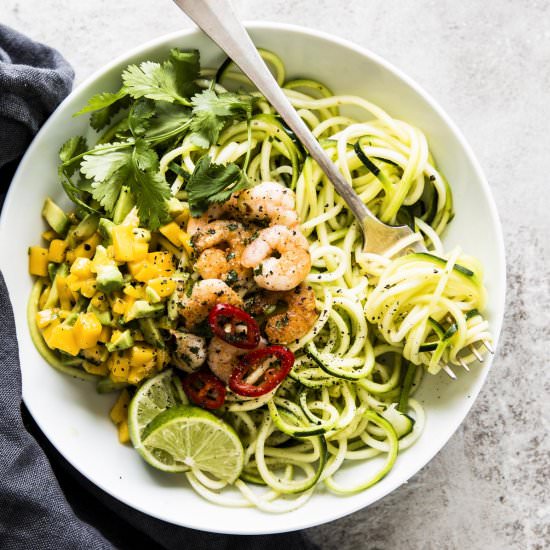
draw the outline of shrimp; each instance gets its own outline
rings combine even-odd
[[[200,255],[195,264],[195,268],[202,278],[218,278],[229,284],[233,285],[237,288],[249,286],[252,274],[252,269],[243,266],[240,260],[250,235],[239,222],[227,220],[219,220],[207,224],[193,236],[192,241],[194,248]]]
[[[230,216],[234,217],[239,214],[237,203],[237,193],[234,193],[225,203],[219,204],[214,204],[209,207],[204,214],[198,217],[190,217],[187,223],[186,231],[191,236],[192,236],[199,231],[203,230],[205,226],[214,221],[219,220],[225,216]]]
[[[247,304],[249,312],[253,314],[264,314],[268,308],[282,303],[286,306],[285,310],[268,316],[264,330],[269,342],[279,344],[287,344],[299,339],[310,331],[318,317],[314,292],[311,286],[301,284],[294,289],[283,292],[271,292],[258,294]]]
[[[210,342],[207,353],[207,363],[211,371],[219,378],[227,384],[233,370],[237,365],[240,357],[246,354],[251,350],[240,349],[230,344],[215,336]],[[259,344],[256,349],[265,347],[266,343],[265,339],[261,339]]]
[[[296,228],[299,222],[298,214],[295,209],[295,196],[292,190],[278,183],[272,182],[264,182],[252,188],[242,191],[238,194],[237,201],[239,210],[246,219],[253,222],[263,222],[267,221],[272,225],[284,225],[290,228]]]
[[[229,344],[215,336],[211,341],[208,347],[207,358],[207,362],[210,369],[215,375],[227,384],[228,383],[232,372],[238,362],[239,357],[247,353],[248,350],[239,349]]]
[[[244,250],[241,259],[242,266],[254,268],[254,279],[258,286],[273,291],[284,291],[293,289],[305,279],[311,269],[311,261],[308,241],[298,229],[292,230],[283,225],[274,225],[260,231],[256,239],[251,242]]]
[[[180,294],[178,297],[178,313],[182,319],[184,326],[189,329],[206,319],[210,311],[216,304],[221,303],[229,304],[235,306],[242,307],[242,298],[224,282],[218,279],[205,279],[198,282],[194,285],[190,296]]]
[[[199,369],[205,363],[207,351],[206,344],[206,340],[202,337],[190,333],[172,330],[170,332],[175,342],[175,348],[171,354],[172,362],[179,368],[190,373]]]

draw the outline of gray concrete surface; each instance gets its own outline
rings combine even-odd
[[[508,304],[503,337],[490,378],[464,425],[435,459],[407,484],[379,503],[342,520],[307,531],[323,549],[469,549],[541,549],[550,547],[550,442],[550,190],[550,2],[543,0],[293,0],[234,0],[239,14],[244,18],[300,23],[345,37],[374,50],[410,74],[437,99],[466,134],[488,176],[503,221],[508,261]],[[181,18],[169,0],[94,0],[69,2],[61,0],[1,0],[0,20],[58,48],[76,68],[78,82],[118,54],[147,40],[190,24]]]

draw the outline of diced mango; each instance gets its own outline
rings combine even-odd
[[[101,364],[97,365],[88,361],[83,361],[82,365],[86,372],[96,375],[101,376],[105,376],[109,374],[109,370],[106,362]]]
[[[62,263],[65,258],[65,254],[68,244],[65,240],[57,239],[53,239],[50,243],[48,253],[48,261],[56,263]]]
[[[95,278],[91,278],[82,282],[80,290],[81,294],[87,298],[92,298],[97,291],[97,282]]]
[[[170,359],[168,351],[165,349],[156,349],[155,352],[155,364],[157,371],[161,371],[164,367],[168,363]]]
[[[89,279],[92,275],[92,262],[90,258],[80,257],[75,259],[70,268],[70,273],[81,279]]]
[[[98,341],[102,343],[106,343],[110,341],[111,337],[111,328],[106,326],[103,326]]]
[[[144,299],[145,295],[145,290],[144,286],[140,285],[132,286],[134,285],[128,285],[124,287],[123,292],[126,295],[132,297],[136,299]]]
[[[182,213],[177,216],[174,220],[178,225],[182,226],[186,224],[188,224],[187,223],[189,219],[190,213],[188,208],[185,208]]]
[[[118,438],[120,443],[122,444],[126,444],[130,442],[128,423],[127,420],[123,420],[125,421],[120,422],[117,427],[118,433]]]
[[[122,422],[127,420],[128,414],[128,408],[130,401],[130,395],[127,389],[123,389],[120,393],[110,412],[110,418],[114,424],[118,424]]]
[[[46,327],[53,321],[56,319],[59,319],[59,311],[55,308],[50,308],[52,309],[47,309],[36,312],[36,323],[39,329],[42,329]]]
[[[134,246],[133,227],[126,225],[120,225],[113,227],[111,234],[112,234],[114,257],[115,261],[123,262],[134,261]]]
[[[169,296],[175,291],[176,287],[176,282],[172,279],[165,277],[158,277],[148,281],[148,287],[152,288],[160,298],[164,298]]]
[[[74,250],[74,258],[86,258],[91,259],[94,255],[97,247],[101,242],[101,238],[100,234],[96,232],[90,237],[77,246]],[[67,259],[69,259],[69,251],[67,254]]]
[[[103,292],[99,291],[93,295],[90,303],[93,307],[100,311],[107,311],[109,308],[109,304],[108,300],[106,296]]]
[[[37,246],[31,246],[28,251],[29,259],[29,273],[32,275],[44,277],[48,275],[48,250],[45,248]]]
[[[108,362],[108,366],[111,373],[110,377],[113,382],[127,382],[130,370],[130,364],[129,357],[125,352],[120,353],[116,352],[111,354]]]
[[[181,244],[185,250],[190,256],[194,251],[191,241],[191,237],[187,232],[183,231],[182,230],[180,237]]]
[[[50,229],[51,230],[44,231],[41,235],[41,236],[45,241],[50,242],[54,239],[56,239],[58,235],[57,234],[54,230]]]
[[[112,309],[113,313],[120,315],[124,315],[131,306],[135,301],[134,297],[126,295],[123,297],[116,297],[113,301],[112,305]]]
[[[135,242],[134,245],[134,252],[133,261],[141,261],[145,259],[146,259],[149,249],[149,244],[146,242]]]
[[[56,282],[57,288],[61,309],[66,310],[70,310],[72,306],[71,301],[73,296],[70,288],[67,283],[67,277],[57,275],[55,280]]]
[[[79,352],[80,348],[76,341],[73,327],[65,323],[56,326],[52,331],[50,336],[47,341],[49,347],[61,350],[70,355],[76,356]]]
[[[132,366],[128,378],[128,383],[135,385],[139,384],[141,381],[150,376],[154,368],[154,364],[149,366]]]
[[[163,235],[173,244],[178,247],[182,245],[181,244],[180,235],[182,231],[180,227],[176,222],[173,221],[159,228],[159,232]]]
[[[93,347],[97,344],[103,328],[100,322],[94,313],[90,312],[91,313],[80,313],[73,327],[74,332],[74,336],[76,343],[80,349],[85,349]]]
[[[52,349],[53,349],[53,347],[50,343],[51,338],[54,330],[59,325],[61,321],[58,319],[56,319],[49,323],[47,327],[42,330],[42,336],[47,345]]]
[[[136,367],[152,365],[155,363],[155,349],[149,346],[143,345],[134,345],[130,350],[130,363],[132,367]]]

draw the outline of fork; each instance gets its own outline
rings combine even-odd
[[[259,54],[248,33],[236,16],[229,0],[174,0],[178,7],[194,21],[236,64],[271,104],[300,141],[328,178],[354,215],[363,234],[363,252],[397,257],[414,252],[428,252],[420,236],[407,226],[390,226],[380,221],[363,202],[332,161],[304,122],[293,107]],[[442,369],[452,378],[456,378],[455,374],[447,364]],[[472,350],[478,359],[483,360],[478,350],[472,346]],[[462,366],[467,369],[466,362],[461,362]],[[488,343],[483,343],[491,351]]]

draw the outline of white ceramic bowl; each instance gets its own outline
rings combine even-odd
[[[27,270],[27,246],[38,243],[43,224],[40,213],[44,198],[48,195],[69,206],[56,177],[57,153],[60,146],[70,135],[85,133],[87,117],[71,118],[95,92],[117,89],[121,70],[127,65],[141,60],[164,58],[171,47],[200,49],[203,66],[217,66],[225,56],[202,33],[192,30],[166,36],[131,51],[102,69],[75,90],[49,119],[28,150],[13,181],[2,215],[0,229],[1,268],[6,279],[15,313],[23,379],[23,398],[35,420],[52,443],[72,465],[95,484],[121,501],[143,512],[172,523],[206,531],[242,534],[274,533],[306,528],[336,519],[373,503],[408,480],[440,450],[466,416],[488,373],[490,361],[468,373],[460,373],[459,380],[453,383],[444,375],[426,378],[419,394],[427,412],[426,431],[414,446],[400,455],[391,473],[371,489],[351,497],[337,497],[321,490],[302,508],[284,515],[272,516],[253,509],[222,508],[211,504],[195,494],[182,476],[160,473],[147,466],[131,448],[119,445],[107,414],[113,400],[113,395],[98,395],[92,385],[69,378],[50,368],[35,350],[27,331],[25,308],[32,283]],[[310,76],[325,83],[334,91],[363,96],[383,107],[392,115],[420,127],[426,134],[439,167],[452,185],[457,213],[443,240],[448,247],[457,244],[483,261],[489,296],[487,315],[496,339],[500,331],[504,305],[505,267],[502,237],[495,206],[486,181],[469,147],[458,130],[435,102],[411,80],[376,55],[341,39],[295,26],[266,23],[251,23],[248,27],[256,44],[278,53],[285,62],[289,76]],[[370,467],[362,462],[348,469],[346,476],[361,476]]]

